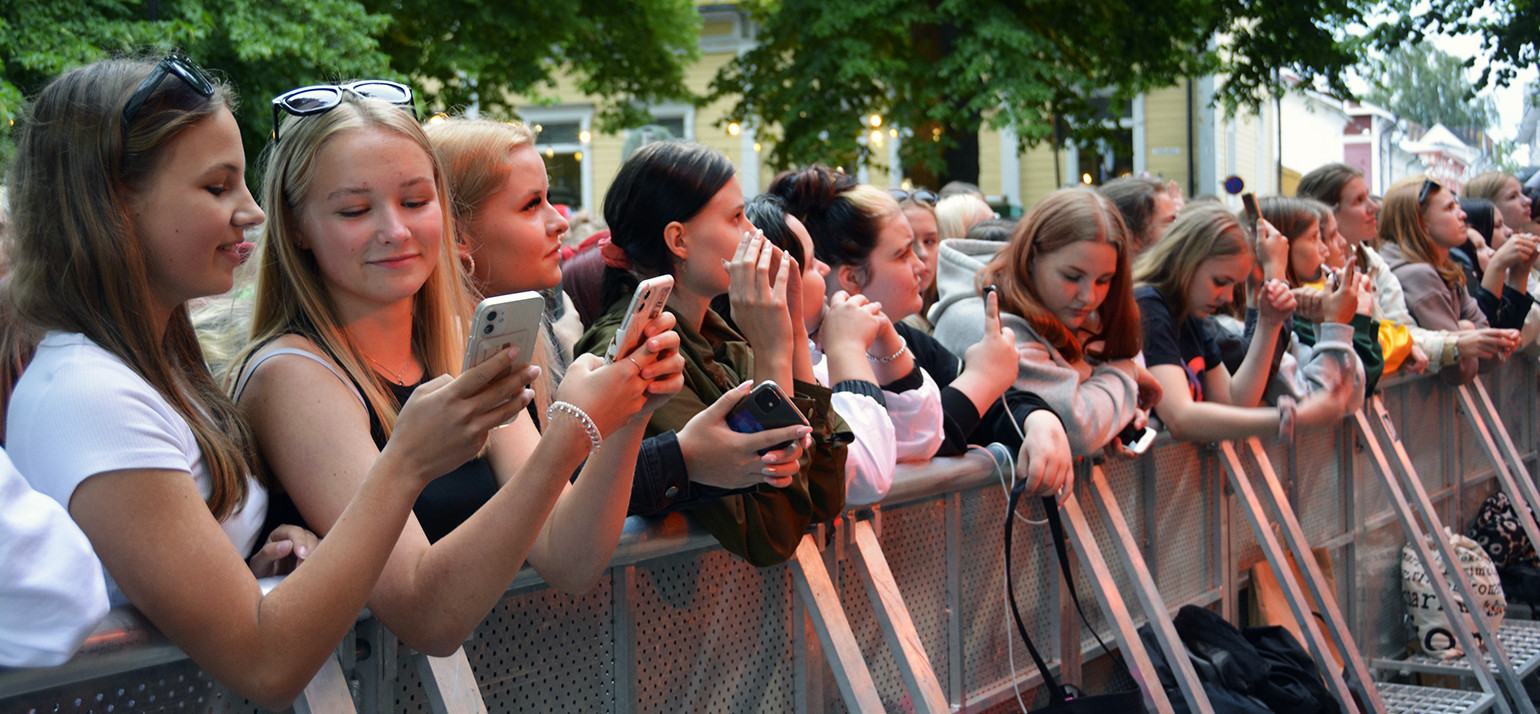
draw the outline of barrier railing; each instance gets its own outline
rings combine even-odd
[[[795,563],[757,570],[720,550],[705,531],[685,517],[629,521],[608,573],[590,592],[574,596],[550,590],[527,568],[455,658],[427,658],[412,652],[366,615],[338,648],[334,671],[314,684],[297,710],[378,712],[747,711],[982,711],[1020,696],[1030,709],[1041,679],[1005,619],[1002,530],[1006,499],[997,459],[980,450],[958,458],[902,466],[885,503],[814,530]],[[1223,455],[1206,445],[1175,442],[1163,436],[1143,459],[1109,462],[1076,487],[1080,504],[1094,504],[1092,488],[1115,494],[1116,510],[1087,506],[1081,515],[1105,562],[1099,587],[1135,594],[1137,582],[1152,582],[1167,609],[1189,604],[1215,607],[1231,621],[1240,621],[1248,567],[1268,561],[1227,482]],[[1400,588],[1400,549],[1405,540],[1393,503],[1376,477],[1374,456],[1350,421],[1337,430],[1300,431],[1295,444],[1254,449],[1270,465],[1307,541],[1330,554],[1341,615],[1367,660],[1403,655],[1407,639]],[[114,611],[72,661],[58,668],[0,672],[0,711],[262,711],[214,682],[130,609]],[[1385,405],[1439,519],[1462,527],[1498,485],[1490,458],[1470,420],[1455,417],[1459,393],[1432,378],[1390,380],[1382,385]],[[1063,678],[1093,691],[1133,687],[1106,659],[1066,599],[1045,529],[1021,524],[1016,531],[1015,589],[1034,637]],[[1485,378],[1495,412],[1502,415],[1512,447],[1495,433],[1502,457],[1535,473],[1536,370],[1518,360]],[[810,589],[799,596],[798,579],[822,572],[852,641],[837,643],[810,626],[821,608]],[[830,665],[853,649],[870,684],[853,702]],[[1134,573],[1114,552],[1123,543],[1137,544],[1147,573]],[[1087,624],[1112,644],[1114,629],[1099,609],[1087,609]],[[1125,601],[1132,624],[1147,620],[1142,598]],[[1089,577],[1079,572],[1076,586],[1087,604],[1097,601]],[[1024,516],[1040,519],[1040,505],[1026,506]]]

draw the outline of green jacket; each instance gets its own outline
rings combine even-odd
[[[761,568],[789,560],[810,524],[832,520],[844,509],[846,446],[849,429],[830,404],[831,391],[823,386],[797,381],[791,397],[813,428],[814,447],[800,457],[801,471],[787,488],[775,488],[762,484],[754,490],[732,494],[690,511],[728,551]],[[699,332],[680,319],[675,329],[681,339],[680,351],[685,360],[684,385],[681,391],[652,415],[646,432],[649,437],[671,430],[680,431],[692,417],[753,374],[753,352],[742,336],[730,328],[715,312],[708,310]],[[625,297],[599,318],[575,345],[575,351],[603,355],[619,326],[629,297]]]
[[[1365,372],[1365,397],[1372,396],[1384,371],[1384,360],[1383,349],[1379,341],[1379,322],[1365,315],[1355,315],[1350,323],[1354,330],[1354,350],[1362,361]],[[1294,330],[1301,343],[1307,346],[1314,346],[1316,340],[1315,325],[1310,321],[1297,315],[1294,318]]]

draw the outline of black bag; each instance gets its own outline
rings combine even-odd
[[[1317,664],[1287,629],[1279,626],[1248,627],[1243,632],[1244,637],[1271,667],[1264,683],[1253,692],[1276,714],[1341,714],[1341,707],[1336,699],[1327,689]]]
[[[1137,689],[1104,695],[1086,696],[1077,689],[1072,695],[1053,675],[1028,634],[1017,605],[1014,593],[1014,581],[1011,575],[1011,546],[1013,525],[1020,498],[1024,491],[1025,481],[1017,481],[1011,492],[1005,526],[1005,554],[1008,600],[1016,627],[1048,688],[1050,700],[1048,705],[1033,712],[1033,714],[1134,714],[1146,711],[1141,691]],[[1064,535],[1055,498],[1049,497],[1043,500],[1054,542],[1056,554],[1072,600],[1083,622],[1085,617],[1076,593],[1069,568]],[[1128,669],[1120,657],[1113,657],[1126,674]],[[1105,643],[1096,636],[1104,651],[1111,654]]]
[[[1169,664],[1155,639],[1150,624],[1144,624],[1138,630],[1161,684],[1167,693],[1175,714],[1192,714]],[[1260,699],[1228,689],[1205,680],[1201,683],[1215,714],[1273,714],[1272,710]]]

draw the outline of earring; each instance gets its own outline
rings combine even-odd
[[[468,252],[462,253],[462,262],[466,274],[473,275],[475,271],[475,261],[473,256]]]

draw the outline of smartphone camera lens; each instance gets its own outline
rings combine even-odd
[[[488,335],[492,334],[495,329],[493,325],[489,324],[483,328],[483,333]]]
[[[778,406],[779,400],[777,396],[771,392],[763,392],[758,398],[758,402],[761,409],[768,412],[774,409]]]
[[[489,322],[497,319],[498,313],[495,309],[494,311],[490,311],[486,314],[486,318]]]

